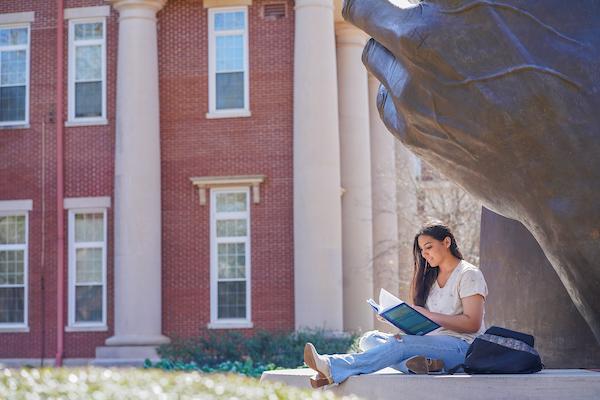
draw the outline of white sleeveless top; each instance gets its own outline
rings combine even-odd
[[[472,295],[479,294],[486,298],[488,294],[487,284],[482,273],[478,268],[464,260],[462,260],[452,272],[443,288],[440,287],[436,280],[433,284],[426,302],[426,307],[429,311],[449,315],[458,315],[463,313],[462,301],[461,299]],[[485,310],[479,332],[473,333],[459,333],[442,327],[429,335],[446,335],[456,337],[464,340],[469,343],[473,342],[474,338],[486,331],[484,320]]]

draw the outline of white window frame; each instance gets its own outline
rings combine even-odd
[[[220,7],[210,8],[208,11],[209,27],[208,42],[209,56],[209,111],[206,115],[207,119],[216,118],[248,117],[252,115],[249,108],[250,101],[249,88],[249,52],[248,39],[249,35],[248,16],[248,6],[242,6],[240,7]],[[244,62],[244,107],[237,109],[217,110],[216,105],[216,36],[240,35],[243,34]],[[239,12],[244,11],[244,29],[223,31],[216,32],[214,28],[215,14],[225,12]]]
[[[64,124],[67,126],[92,125],[105,125],[108,123],[107,116],[107,70],[106,39],[107,35],[106,28],[106,17],[96,17],[94,18],[85,18],[69,19],[69,30],[68,35],[69,39],[68,58],[68,121]],[[76,117],[75,114],[76,103],[75,94],[76,59],[75,54],[76,47],[81,46],[88,46],[90,45],[101,45],[101,66],[102,70],[101,74],[102,82],[101,86],[102,98],[102,107],[101,116],[97,117]],[[101,39],[82,40],[75,40],[75,25],[84,23],[101,23],[103,35]]]
[[[68,313],[68,322],[67,331],[107,331],[107,224],[107,209],[103,207],[93,208],[84,208],[73,208],[68,210]],[[96,322],[75,322],[75,312],[76,264],[76,250],[80,248],[98,248],[102,247],[102,283],[103,287],[102,292],[102,321]],[[103,242],[91,242],[75,243],[75,216],[78,214],[103,214]]]
[[[27,44],[20,45],[0,46],[0,52],[5,51],[26,50],[26,60],[25,83],[26,87],[25,92],[25,119],[20,121],[0,121],[0,127],[5,126],[29,126],[30,94],[30,60],[31,28],[29,23],[20,23],[18,24],[4,24],[0,25],[0,28],[5,29],[12,29],[27,28]],[[1,68],[1,62],[0,64],[0,70]]]
[[[5,331],[29,331],[28,320],[28,296],[29,292],[28,255],[29,223],[29,216],[27,211],[4,211],[0,209],[0,216],[25,216],[25,243],[17,245],[13,244],[9,245],[0,245],[0,250],[24,250],[24,282],[22,286],[24,287],[24,321],[21,323],[0,323],[0,332]],[[22,285],[5,285],[1,287],[19,287]]]
[[[211,188],[210,193],[210,305],[211,303],[209,329],[221,329],[225,328],[230,329],[252,328],[251,303],[251,232],[250,187],[231,187],[229,188]],[[218,318],[218,244],[227,242],[234,243],[245,242],[246,276],[246,318]],[[217,213],[216,208],[216,195],[223,193],[246,193],[246,212],[223,212]],[[244,218],[247,220],[247,233],[246,237],[217,238],[216,231],[217,220],[230,219],[241,219]]]

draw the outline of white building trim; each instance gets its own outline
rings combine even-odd
[[[34,22],[35,14],[32,10],[31,12],[7,13],[0,14],[0,24],[16,24],[29,23]]]
[[[252,0],[203,0],[203,4],[204,8],[222,7],[237,6],[251,6],[252,4]]]
[[[29,221],[28,210],[21,209],[12,211],[6,210],[0,210],[0,216],[24,216],[25,220],[24,239],[24,243],[16,244],[0,244],[0,251],[6,251],[23,250],[23,284],[5,284],[0,287],[23,287],[24,290],[23,295],[24,299],[23,322],[19,323],[0,323],[0,333],[7,333],[12,332],[16,333],[21,332],[29,332],[28,317],[28,311],[29,305],[28,296],[29,292],[28,255]]]
[[[68,44],[68,118],[64,125],[68,127],[73,126],[105,125],[108,123],[107,116],[107,67],[106,44],[107,33],[106,32],[106,17],[97,17],[93,18],[69,19]],[[92,46],[97,46],[101,46],[101,115],[92,117],[76,117],[76,95],[75,91],[76,87],[76,58],[75,56],[77,47]],[[75,40],[75,25],[84,23],[102,23],[102,38],[98,39]]]
[[[11,51],[26,50],[25,82],[25,112],[23,120],[7,121],[0,121],[0,127],[29,127],[30,95],[30,67],[31,29],[29,21],[16,23],[13,19],[13,22],[2,24],[0,21],[0,29],[10,29],[27,28],[27,43],[25,44],[0,46],[0,53],[3,51]],[[17,13],[15,14],[3,14],[6,15],[12,15],[19,18],[19,14],[28,14],[26,13]],[[29,19],[29,15],[22,15],[22,20]],[[21,86],[21,84],[17,85],[7,85],[4,87],[17,86]],[[33,18],[33,14],[32,12],[31,18]],[[0,70],[2,67],[0,63]]]
[[[31,211],[33,207],[33,200],[0,200],[0,212],[11,211]]]
[[[107,208],[74,208],[69,210],[68,215],[68,326],[64,329],[69,332],[76,331],[107,331],[107,224]],[[102,285],[102,317],[101,321],[87,322],[78,322],[75,320],[76,302],[76,276],[77,250],[82,248],[97,249],[102,249],[102,276],[100,284]],[[75,237],[75,216],[79,214],[102,214],[103,218],[103,237],[101,242],[76,242]],[[96,281],[94,285],[99,285]]]
[[[96,208],[111,208],[111,198],[107,196],[102,197],[88,197],[66,198],[64,200],[64,208],[67,209]]]
[[[206,119],[219,118],[248,117],[251,115],[250,109],[249,88],[249,53],[248,38],[249,34],[248,19],[248,6],[242,6],[240,7],[221,7],[209,8],[208,13],[209,38],[208,45],[209,53],[208,57],[209,65],[209,110],[206,115]],[[216,83],[217,68],[216,61],[216,43],[217,37],[224,36],[233,36],[236,35],[243,35],[243,51],[244,55],[243,60],[244,86],[244,104],[242,108],[217,110]],[[236,30],[215,31],[215,15],[220,13],[233,12],[240,12],[241,10],[244,14],[244,28]]]
[[[83,7],[69,8],[64,9],[64,19],[68,20],[71,19],[92,18],[107,17],[110,15],[110,6],[107,5],[103,6]]]
[[[251,312],[251,233],[250,192],[248,187],[232,187],[228,188],[211,188],[210,230],[210,323],[206,326],[210,329],[232,329],[253,328]],[[244,244],[245,272],[243,280],[246,286],[245,311],[246,318],[218,318],[218,284],[222,281],[242,281],[242,278],[219,278],[219,274],[218,245],[227,243]],[[246,211],[237,211],[217,212],[217,195],[223,193],[244,193],[246,196]],[[222,237],[217,237],[217,221],[224,220],[246,220],[246,236]]]
[[[253,203],[257,204],[260,203],[260,184],[265,181],[265,175],[249,175],[245,176],[220,176],[194,177],[190,178],[193,185],[198,187],[200,205],[206,205],[206,190],[213,187],[223,187],[248,186],[252,187],[252,195]]]

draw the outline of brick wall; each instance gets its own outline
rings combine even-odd
[[[35,21],[31,24],[30,71],[30,128],[0,129],[0,200],[33,199],[33,209],[29,215],[29,333],[1,333],[0,358],[37,358],[54,356],[56,351],[56,184],[55,51],[55,25],[56,19],[55,3],[50,1],[30,1],[4,0],[0,6],[0,13],[35,11]],[[70,127],[64,129],[65,157],[65,197],[94,196],[112,196],[114,132],[114,89],[116,42],[116,16],[114,12],[107,22],[108,36],[108,115],[110,122],[108,126]],[[103,342],[112,332],[65,333],[65,357],[93,357],[95,347]],[[109,306],[108,321],[112,326],[112,233],[112,210],[109,210],[108,279]],[[103,5],[102,1],[65,1],[65,8],[95,5]],[[66,60],[68,45],[67,31],[65,22],[65,94],[67,74]],[[64,106],[66,111],[67,100],[65,96]]]
[[[261,18],[261,1],[255,1],[249,12],[250,82],[250,117],[210,120],[204,118],[208,108],[208,16],[200,0],[170,0],[158,16],[163,229],[163,333],[174,338],[199,334],[209,321],[209,206],[200,206],[197,193],[189,180],[191,176],[264,174],[268,178],[261,186],[261,203],[252,205],[252,313],[255,329],[293,329],[294,321],[292,210],[292,103],[293,71],[293,1],[288,1],[288,17],[268,21]],[[33,209],[29,215],[29,333],[0,333],[0,358],[54,357],[56,348],[56,224],[55,57],[55,3],[51,1],[2,0],[0,13],[35,11],[35,21],[31,24],[30,128],[0,129],[0,200],[33,199]],[[113,196],[116,62],[118,31],[118,13],[113,10],[107,21],[107,126],[64,127],[65,159],[65,197]],[[95,348],[113,334],[113,208],[108,210],[108,332],[65,332],[65,357],[93,357]],[[103,0],[65,0],[65,8],[105,5]],[[65,22],[65,120],[67,107],[67,31]]]
[[[159,39],[160,81],[163,233],[163,332],[169,336],[193,336],[205,330],[210,318],[210,278],[209,205],[201,206],[189,178],[197,176],[266,174],[266,182],[261,185],[261,203],[251,205],[252,277],[252,318],[256,329],[293,329],[293,293],[292,156],[293,18],[290,12],[294,2],[288,1],[288,17],[268,21],[261,18],[262,1],[254,1],[248,14],[249,32],[250,107],[252,116],[247,118],[205,119],[208,109],[208,14],[199,1],[170,1],[159,15]]]

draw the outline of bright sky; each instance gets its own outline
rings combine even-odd
[[[399,7],[400,8],[410,8],[415,6],[415,2],[416,3],[419,1],[411,0],[387,0],[391,3]]]

